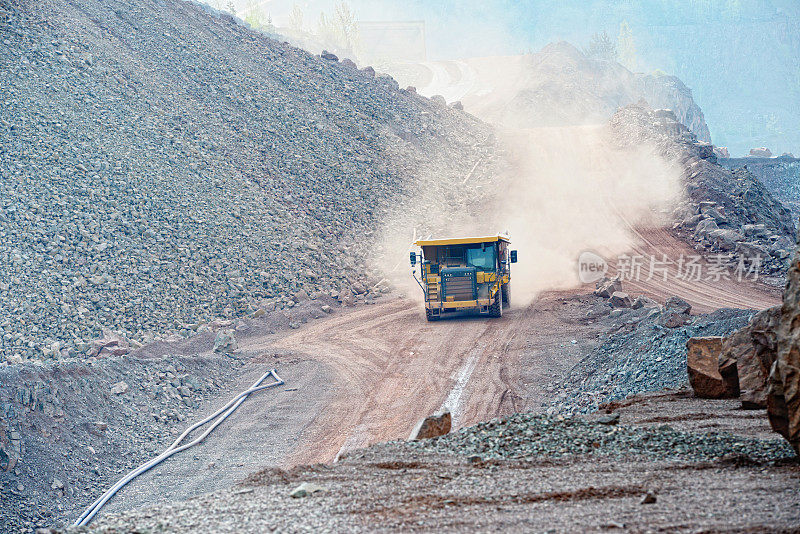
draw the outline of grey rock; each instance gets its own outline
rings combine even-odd
[[[597,418],[596,422],[600,424],[609,425],[615,425],[619,423],[620,417],[619,413],[608,414]]]
[[[652,308],[656,308],[660,306],[656,301],[644,295],[641,295],[636,297],[631,306],[633,309]]]
[[[110,392],[115,395],[121,395],[127,392],[129,388],[128,383],[121,381],[116,383],[111,387]]]
[[[594,294],[604,298],[610,298],[614,292],[622,292],[622,282],[617,278],[612,279],[604,278],[597,282]]]
[[[672,296],[665,300],[664,309],[670,311],[675,312],[681,314],[690,314],[692,307],[688,302],[681,298],[677,296]]]
[[[610,296],[609,304],[614,308],[630,308],[632,304],[630,296],[626,293],[621,291],[616,291]]]
[[[214,342],[213,351],[216,352],[233,352],[237,350],[238,346],[232,331],[228,330],[221,330],[217,332]]]
[[[324,59],[328,61],[338,62],[339,60],[338,56],[325,50],[323,50],[321,54],[322,59]]]
[[[730,251],[735,250],[737,243],[744,240],[744,236],[735,230],[727,229],[715,229],[717,230],[712,230],[707,233],[709,239],[714,246],[723,251]]]
[[[325,488],[314,483],[308,482],[303,482],[298,486],[290,492],[290,497],[295,498],[300,498],[307,497],[315,493],[325,491]]]
[[[363,294],[367,291],[366,290],[363,285],[357,282],[351,285],[351,289],[353,293],[359,295]]]
[[[696,227],[694,232],[695,236],[701,236],[708,235],[710,232],[718,230],[718,226],[716,221],[712,217],[705,218],[697,223]]]

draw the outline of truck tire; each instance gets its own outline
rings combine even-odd
[[[430,322],[435,321],[439,318],[436,316],[434,316],[431,310],[426,308],[426,320]]]
[[[510,306],[510,282],[508,282],[502,286],[502,298],[504,306],[506,307]]]
[[[490,317],[495,317],[497,318],[502,317],[503,311],[503,301],[502,294],[496,294],[494,303],[489,307],[489,313]]]

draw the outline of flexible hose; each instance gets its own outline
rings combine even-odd
[[[263,375],[248,389],[240,393],[221,408],[209,416],[186,429],[163,453],[138,467],[127,474],[90,505],[72,526],[87,526],[103,506],[117,493],[132,480],[154,467],[173,455],[200,443],[220,424],[232,414],[244,401],[251,393],[285,384],[274,368]],[[179,445],[190,433],[214,419],[217,420],[196,439],[188,443]],[[264,385],[260,385],[270,375],[276,382]]]

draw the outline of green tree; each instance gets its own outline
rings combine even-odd
[[[635,43],[632,31],[627,22],[623,20],[620,24],[619,36],[617,40],[617,45],[618,61],[631,71],[637,71],[637,59]]]
[[[591,59],[597,59],[609,61],[613,61],[617,59],[617,45],[604,31],[601,33],[597,33],[593,34],[589,43],[588,46],[583,49],[584,54]]]
[[[268,32],[275,32],[275,28],[273,24],[271,15],[267,14],[265,17],[258,3],[256,0],[249,0],[247,10],[246,9],[247,14],[244,19],[252,28]]]

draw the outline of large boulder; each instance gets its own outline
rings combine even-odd
[[[452,423],[450,411],[445,412],[428,416],[419,422],[412,431],[409,439],[414,440],[428,439],[441,436],[450,432]]]
[[[772,427],[789,441],[797,453],[800,454],[800,247],[796,251],[788,273],[777,337],[777,358],[771,369],[767,394],[768,415]]]
[[[331,53],[326,50],[322,50],[321,57],[326,60],[336,62],[340,59],[335,54]]]
[[[747,326],[737,331],[725,339],[720,357],[720,367],[724,366],[728,362],[734,362],[738,370],[738,379],[742,394],[743,408],[766,408],[767,404],[766,398],[767,382],[771,367],[777,357],[777,326],[780,320],[781,310],[780,305],[757,313]]]
[[[681,327],[686,325],[691,321],[690,316],[683,314],[677,313],[673,311],[665,310],[659,317],[657,320],[657,324],[663,327],[672,329]]]
[[[688,302],[681,298],[673,295],[666,300],[663,308],[663,312],[657,321],[659,325],[668,328],[677,328],[683,326],[691,321],[690,314],[692,307]]]
[[[107,356],[121,356],[126,354],[131,351],[131,346],[128,340],[122,336],[110,330],[104,328],[102,331],[103,337],[91,341],[91,347],[87,355],[100,357]]]
[[[723,251],[732,251],[736,249],[737,243],[746,239],[739,232],[729,229],[717,229],[708,233],[708,238],[714,246]]]
[[[723,338],[718,336],[690,338],[687,342],[687,370],[690,384],[696,396],[703,398],[734,398],[739,396],[739,387],[735,364],[728,364],[721,369],[719,360],[723,345]]]
[[[431,102],[441,107],[446,107],[447,103],[445,99],[442,95],[434,95],[430,97]]]
[[[654,300],[644,295],[640,295],[634,300],[631,306],[633,309],[650,308],[658,308],[660,305]]]
[[[710,232],[718,230],[718,226],[716,222],[713,218],[709,217],[698,222],[694,232],[695,237],[707,236]]]

